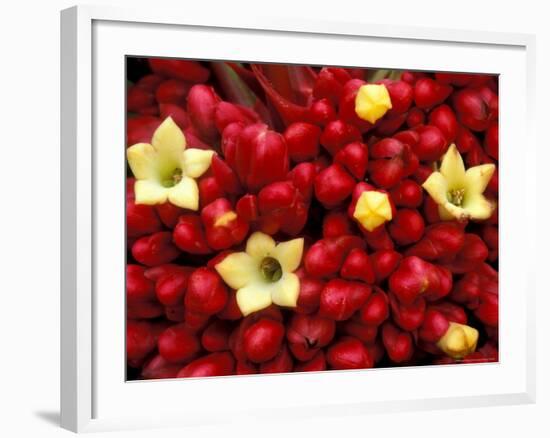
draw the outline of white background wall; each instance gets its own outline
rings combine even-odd
[[[59,379],[59,137],[59,10],[74,4],[71,0],[27,1],[4,3],[0,17],[0,114],[0,317],[0,435],[6,437],[32,437],[69,436],[68,432],[58,429]],[[227,10],[227,14],[275,15],[366,22],[537,33],[537,119],[539,154],[532,164],[538,173],[539,250],[538,254],[525,254],[539,267],[537,344],[538,348],[538,399],[536,405],[398,414],[372,415],[360,418],[328,419],[226,428],[224,435],[264,437],[287,436],[389,436],[393,437],[436,436],[454,437],[548,436],[550,407],[549,352],[550,301],[547,289],[548,225],[548,144],[550,45],[549,15],[543,8],[544,2],[525,0],[508,4],[502,1],[370,1],[354,2],[347,0],[324,2],[282,0],[245,3],[237,0],[192,2],[160,0],[95,1],[102,4],[151,5]],[[198,430],[176,431],[172,430],[112,433],[104,436],[218,436],[209,427]]]

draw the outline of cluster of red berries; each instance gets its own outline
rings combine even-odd
[[[197,212],[167,202],[155,205],[136,204],[131,172],[127,180],[127,363],[129,379],[149,379],[475,362],[498,360],[498,209],[487,220],[441,220],[437,204],[421,187],[450,145],[455,144],[467,167],[498,162],[498,82],[495,76],[445,73],[395,72],[380,77],[380,71],[331,67],[314,67],[128,58],[128,72],[132,82],[127,91],[127,147],[142,142],[148,143],[161,122],[170,116],[185,135],[187,148],[215,150],[209,170],[197,179],[200,203]],[[304,237],[303,258],[297,272],[301,284],[296,307],[271,306],[243,317],[234,292],[214,268],[229,253],[242,250],[252,232],[260,231],[280,241]],[[362,192],[374,190],[389,195],[392,219],[369,231],[353,215]],[[384,84],[392,103],[384,116],[372,123],[358,116],[355,106],[358,89],[368,83]],[[457,324],[479,332],[472,351],[455,353],[441,342]],[[498,167],[483,194],[496,203],[498,196]]]

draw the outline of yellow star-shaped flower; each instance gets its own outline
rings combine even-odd
[[[136,179],[134,188],[136,204],[156,205],[169,201],[176,206],[192,210],[199,210],[199,191],[195,179],[201,176],[210,166],[214,151],[196,149],[192,148],[186,149],[186,140],[184,134],[169,116],[162,123],[154,132],[151,143],[139,143],[127,148],[127,157],[129,165]]]
[[[353,216],[369,233],[387,221],[392,220],[392,208],[387,194],[373,190],[371,191],[364,191],[360,196],[358,200],[354,211]]]
[[[274,303],[280,306],[291,307],[296,307],[300,288],[300,282],[298,277],[294,272],[300,265],[302,257],[304,240],[299,238],[277,244],[270,236],[261,232],[255,232],[248,239],[245,251],[232,253],[215,266],[216,271],[220,274],[226,284],[237,291],[236,298],[239,308],[245,316],[265,308]]]
[[[477,330],[469,326],[453,322],[450,322],[449,327],[446,332],[437,343],[437,346],[447,355],[455,359],[460,359],[474,352],[476,348],[479,334]]]
[[[381,84],[365,84],[360,87],[357,93],[355,101],[355,111],[358,117],[373,124],[385,115],[388,110],[392,108],[392,105],[389,93],[385,85]]]
[[[495,164],[485,164],[473,167],[466,170],[462,158],[455,145],[453,143],[443,157],[439,171],[434,171],[422,185],[439,207],[439,213],[442,220],[464,220],[469,219],[484,220],[490,217],[495,207],[483,194],[495,170]]]

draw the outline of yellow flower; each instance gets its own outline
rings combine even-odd
[[[224,258],[215,268],[226,284],[237,291],[236,298],[239,308],[245,316],[269,306],[274,303],[280,306],[292,307],[296,306],[300,288],[299,277],[293,273],[299,266],[302,258],[304,239],[300,238],[277,244],[270,236],[261,232],[255,232],[249,238],[246,245],[246,251],[233,253]]]
[[[473,219],[482,220],[490,217],[495,207],[493,203],[486,199],[483,194],[495,170],[495,164],[485,164],[465,169],[463,159],[453,143],[442,158],[440,170],[432,173],[422,185],[439,207],[439,213],[442,220],[460,220]]]
[[[198,210],[199,204],[199,191],[195,179],[202,175],[210,166],[214,152],[192,148],[186,150],[186,140],[184,134],[169,116],[162,123],[154,132],[151,143],[139,143],[127,148],[127,157],[129,165],[136,179],[134,188],[136,204],[156,205],[169,201],[176,206],[192,210]]]
[[[392,105],[389,93],[385,85],[381,84],[365,84],[359,88],[355,101],[355,111],[358,117],[373,124],[379,119],[385,115],[388,110],[392,108]]]
[[[364,191],[360,196],[358,200],[354,211],[353,216],[367,231],[372,231],[387,221],[392,220],[392,211],[390,202],[387,194],[376,191]]]
[[[460,359],[474,352],[476,348],[478,339],[478,332],[476,329],[469,326],[453,322],[450,322],[449,327],[446,332],[437,343],[437,346],[447,355],[455,359]]]

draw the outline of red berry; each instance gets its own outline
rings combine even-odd
[[[257,363],[265,362],[275,357],[281,347],[285,332],[285,327],[279,322],[267,318],[263,318],[253,324],[245,330],[243,339],[244,349],[247,358],[251,361]]]
[[[213,353],[195,360],[187,365],[178,372],[177,376],[178,378],[191,377],[223,376],[232,374],[235,365],[235,361],[232,355],[226,351],[222,353]]]
[[[346,337],[335,343],[328,349],[326,359],[332,369],[351,369],[372,368],[374,364],[373,359],[370,355],[368,350],[364,346],[358,339],[351,337]]]
[[[212,315],[222,310],[226,305],[228,298],[228,294],[227,289],[222,280],[216,272],[208,268],[203,267],[195,270],[189,278],[187,290],[185,297],[185,306],[189,311],[206,315]]]
[[[296,122],[288,126],[283,135],[288,147],[289,156],[293,161],[298,162],[314,159],[319,154],[319,138],[321,134],[321,131],[319,127],[315,125],[303,122]]]
[[[197,338],[185,324],[179,324],[168,328],[161,334],[158,340],[158,347],[160,355],[166,360],[174,363],[187,361],[194,357],[200,350],[200,344]]]

